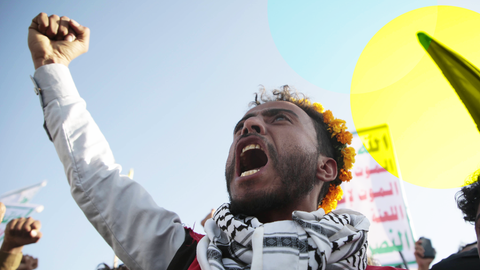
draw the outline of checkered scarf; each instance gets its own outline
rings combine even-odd
[[[337,210],[325,215],[323,209],[311,212],[296,211],[292,213],[292,220],[288,220],[262,224],[254,217],[239,217],[231,215],[228,204],[223,204],[215,213],[213,219],[208,220],[205,226],[207,235],[200,242],[197,248],[197,257],[202,269],[233,269],[237,270],[244,269],[348,269],[366,269],[367,234],[369,223],[366,217],[357,212],[345,209]]]

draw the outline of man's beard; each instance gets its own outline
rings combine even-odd
[[[316,183],[316,169],[318,157],[317,152],[303,153],[304,149],[291,149],[291,154],[283,156],[279,156],[272,145],[267,143],[267,147],[269,152],[270,162],[272,162],[273,167],[281,181],[282,186],[278,186],[274,189],[258,192],[260,191],[253,190],[247,193],[244,200],[234,200],[231,195],[230,186],[232,180],[233,182],[235,167],[235,159],[227,166],[225,172],[227,185],[230,201],[230,212],[234,215],[240,214],[250,216],[254,216],[258,213],[284,208],[293,204],[312,191],[313,188]]]

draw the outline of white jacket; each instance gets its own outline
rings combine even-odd
[[[116,164],[108,143],[86,108],[86,103],[79,95],[68,68],[61,64],[51,64],[40,67],[36,70],[34,78],[40,90],[46,125],[45,127],[55,146],[58,156],[63,164],[73,197],[88,219],[107,242],[113,249],[115,253],[131,270],[166,269],[185,238],[185,232],[178,215],[158,206],[145,189],[125,175],[120,175],[121,166]]]

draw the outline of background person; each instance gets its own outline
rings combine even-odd
[[[470,243],[463,246],[460,246],[458,252],[459,253],[465,252],[470,250],[473,249],[477,248],[477,241]]]
[[[425,250],[424,249],[422,245],[422,238],[419,239],[419,240],[415,242],[415,251],[414,253],[418,267],[418,270],[426,270],[430,269],[430,264],[433,262],[434,258],[425,258],[424,255]]]
[[[213,218],[214,212],[215,214],[215,209],[211,209],[210,213],[208,214],[207,215],[201,222],[202,227],[204,227],[207,220]]]
[[[474,244],[470,244],[460,247],[458,252],[453,254],[430,267],[429,267],[432,262],[434,258],[424,258],[423,256],[424,250],[421,244],[422,238],[415,243],[416,252],[415,253],[416,261],[418,265],[418,270],[425,270],[429,269],[434,270],[463,269],[467,270],[480,269],[480,259],[478,255],[478,251],[476,247],[476,241]]]
[[[24,245],[32,244],[38,242],[42,236],[41,229],[41,222],[30,217],[28,218],[12,219],[6,226],[4,234],[4,240],[0,248],[0,270],[16,270],[14,269],[27,270],[36,269],[38,265],[38,260],[28,255],[23,256],[22,251]],[[3,219],[6,209],[5,205],[0,202],[0,216]]]
[[[467,245],[459,250],[457,253],[453,254],[432,266],[431,270],[452,269],[480,269],[480,261],[478,247],[478,241],[480,238],[480,207],[479,209],[480,201],[480,170],[471,175],[471,184],[462,187],[460,191],[457,192],[456,199],[458,208],[462,211],[465,221],[472,223],[474,223],[477,237],[476,247],[472,249],[472,244]],[[427,258],[423,258],[423,248],[419,239],[416,243],[416,249],[415,254],[419,270],[429,269],[428,268],[433,259]]]
[[[23,255],[22,259],[18,268],[16,269],[19,270],[30,270],[37,269],[38,265],[38,259],[29,255]]]
[[[457,204],[458,208],[462,211],[464,220],[467,222],[474,224],[474,227],[477,238],[477,250],[480,250],[480,212],[480,169],[472,175],[471,180],[471,184],[465,186],[458,192],[456,196]]]

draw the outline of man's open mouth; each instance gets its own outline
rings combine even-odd
[[[241,177],[251,175],[256,173],[263,167],[267,164],[268,159],[262,147],[258,144],[253,143],[249,144],[242,149],[240,156],[240,164],[239,171]]]

